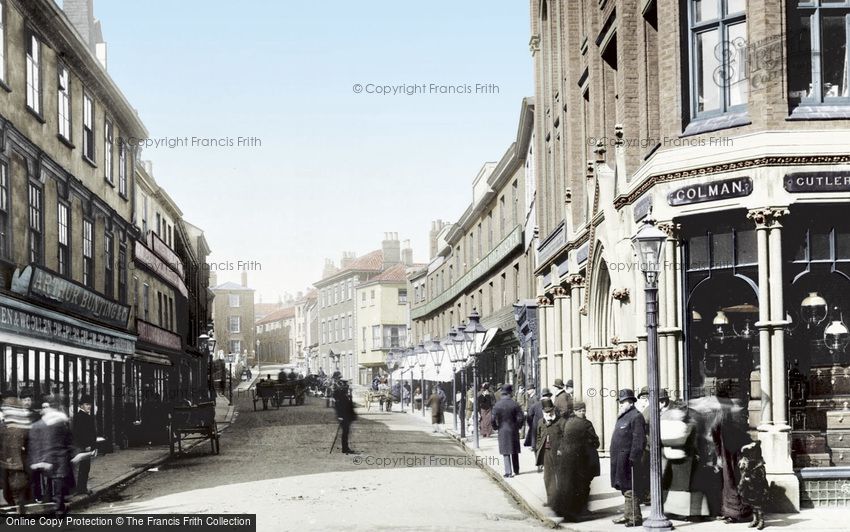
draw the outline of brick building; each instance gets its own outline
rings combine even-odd
[[[212,314],[216,339],[216,350],[218,354],[239,356],[243,363],[247,363],[252,365],[256,363],[256,332],[255,325],[256,321],[254,308],[255,292],[253,288],[248,287],[247,272],[241,272],[241,283],[227,282],[217,285],[211,289],[215,296]],[[233,362],[237,361],[235,357]]]

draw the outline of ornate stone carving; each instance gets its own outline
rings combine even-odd
[[[589,180],[593,179],[595,172],[595,166],[594,161],[593,161],[589,159],[587,160],[586,169],[586,178]]]
[[[614,289],[611,294],[613,299],[622,302],[628,301],[630,297],[630,288],[622,288],[620,289]]]
[[[581,315],[586,316],[588,315],[588,309],[586,304],[580,307],[580,311],[579,309]]]
[[[590,362],[594,363],[600,363],[604,362],[606,357],[603,352],[592,352],[588,353],[587,357]]]
[[[566,188],[564,196],[564,200],[565,204],[570,204],[572,200],[572,192],[571,188]]]
[[[661,222],[655,225],[671,239],[678,240],[681,228],[681,224],[676,223],[672,222]]]
[[[561,286],[556,286],[553,290],[555,297],[566,297],[567,295],[567,290]]]
[[[580,275],[576,274],[570,276],[567,281],[571,286],[576,287],[582,287],[584,284],[584,277]]]
[[[624,135],[624,126],[621,124],[615,124],[615,149],[621,149],[625,146]]]
[[[533,34],[530,39],[529,44],[529,48],[532,53],[538,52],[540,48],[540,36],[537,34]]]
[[[613,345],[618,345],[620,341],[619,337],[617,336],[612,336],[610,339],[610,343]]]
[[[605,159],[605,155],[607,151],[607,149],[602,139],[598,139],[596,143],[596,148],[595,146],[594,152],[596,156],[596,164],[604,163]]]
[[[538,306],[541,307],[548,306],[550,303],[548,297],[544,296],[538,296],[537,301]]]
[[[769,207],[767,208],[760,208],[751,210],[747,214],[747,218],[751,220],[756,224],[757,228],[768,228],[779,224],[779,219],[783,216],[788,214],[789,210],[784,207]]]

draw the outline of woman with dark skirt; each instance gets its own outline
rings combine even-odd
[[[482,383],[482,390],[478,397],[479,425],[479,433],[481,437],[486,438],[490,437],[493,433],[492,420],[492,410],[494,403],[494,399],[489,390],[489,383]]]

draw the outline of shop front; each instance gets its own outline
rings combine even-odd
[[[99,434],[106,439],[101,450],[108,451],[123,441],[125,426],[121,399],[125,363],[134,351],[136,337],[125,330],[130,308],[105,298],[51,271],[35,266],[29,266],[15,276],[12,282],[13,294],[0,294],[0,388],[18,393],[24,390],[32,392],[35,404],[39,405],[48,394],[63,394],[69,415],[74,416],[82,394],[91,394]]]

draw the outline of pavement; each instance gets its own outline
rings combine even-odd
[[[610,487],[610,463],[608,457],[600,456],[601,475],[592,481],[589,505],[591,519],[577,523],[564,521],[545,505],[546,495],[542,473],[537,473],[534,454],[526,448],[520,455],[520,475],[505,479],[502,458],[498,451],[498,441],[495,433],[489,438],[479,438],[479,449],[474,449],[474,433],[468,432],[464,440],[454,428],[454,416],[448,411],[445,415],[445,433],[456,439],[481,468],[528,512],[549,527],[582,532],[617,530],[623,526],[612,524],[612,519],[622,514],[623,497],[619,492]],[[846,530],[849,513],[846,508],[805,509],[795,514],[767,514],[765,521],[767,527],[780,527],[784,530],[808,530],[813,531]],[[738,529],[748,529],[746,524],[727,525],[722,521],[695,522],[672,520],[675,529],[697,532],[723,531],[728,532]],[[408,406],[406,416],[417,420],[424,426],[431,426],[431,417],[427,408],[423,417],[419,409],[412,415]],[[642,506],[645,520],[649,515],[649,506]],[[400,415],[400,406],[396,403],[393,410]]]
[[[165,445],[133,447],[99,455],[92,462],[89,484],[90,495],[75,495],[69,498],[67,502],[69,509],[76,510],[91,503],[118,486],[125,484],[137,476],[147,471],[156,469],[170,459],[169,446]],[[233,406],[229,406],[226,398],[218,396],[216,406],[216,423],[220,433],[231,425],[237,416],[237,411]],[[28,513],[34,514],[45,513],[50,510],[49,505],[34,504],[27,507]],[[199,445],[209,445],[209,440],[204,441],[193,441],[183,447],[187,451]],[[222,446],[227,444],[220,440]],[[9,507],[2,509],[9,511]]]

